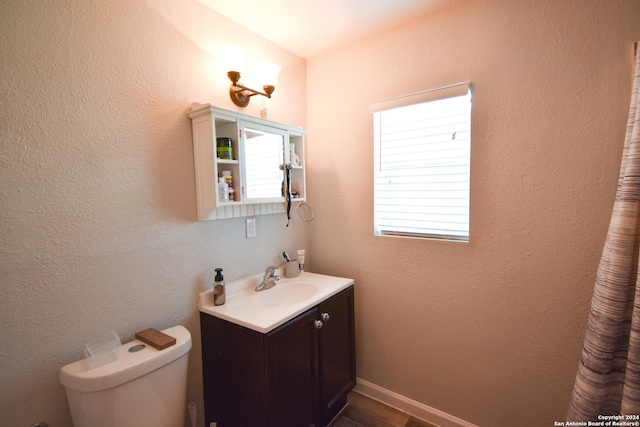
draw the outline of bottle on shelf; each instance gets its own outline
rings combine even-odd
[[[222,171],[222,175],[228,187],[228,200],[231,201],[235,201],[235,192],[233,184],[233,179],[231,171]]]
[[[229,189],[228,185],[225,181],[225,177],[219,177],[218,180],[218,185],[219,201],[222,202],[228,202],[229,200]]]
[[[220,159],[229,160],[233,160],[233,153],[232,142],[231,138],[225,137],[218,137],[217,140],[217,157]]]

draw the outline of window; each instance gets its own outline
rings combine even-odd
[[[471,121],[471,93],[469,83],[464,83],[433,90],[372,105],[374,131],[374,235],[428,238],[461,241],[469,241],[469,204]]]

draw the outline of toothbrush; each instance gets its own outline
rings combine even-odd
[[[291,260],[285,250],[282,254],[283,256],[286,260],[286,261],[291,262]]]

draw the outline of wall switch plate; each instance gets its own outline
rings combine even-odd
[[[256,225],[255,218],[247,218],[246,221],[246,238],[255,238],[257,233],[256,232]]]

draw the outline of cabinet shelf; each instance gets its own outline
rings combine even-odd
[[[292,167],[289,185],[299,195],[291,200],[300,202],[306,200],[305,148],[305,138],[306,130],[218,108],[208,104],[193,103],[189,115],[192,121],[194,161],[195,173],[197,219],[201,221],[287,212],[286,199],[280,195],[283,177],[266,179],[259,178],[247,179],[260,166],[255,164],[271,156],[254,155],[250,156],[247,133],[254,137],[256,132],[263,135],[275,135],[281,139],[280,165],[291,162],[291,157],[297,157],[300,164]],[[235,201],[221,201],[217,182],[223,171],[231,172],[235,193]],[[231,138],[234,160],[217,158],[216,142],[218,137]],[[259,182],[259,189],[266,182],[270,182],[271,194],[263,197],[251,182]],[[256,144],[252,139],[252,147]]]
[[[237,164],[240,162],[237,160],[223,159],[217,158],[216,161],[219,164]]]

